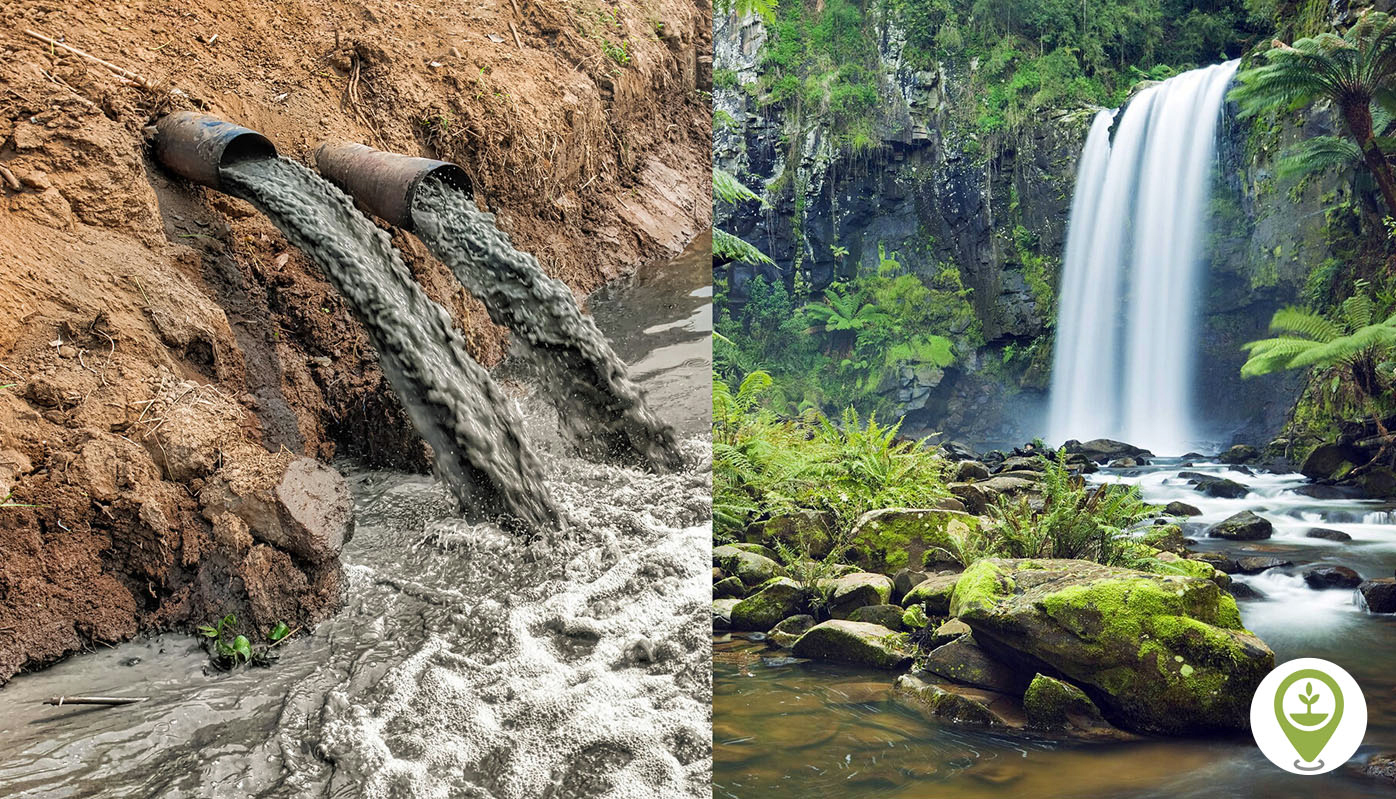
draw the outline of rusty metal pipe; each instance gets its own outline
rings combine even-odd
[[[334,141],[320,144],[315,151],[315,167],[328,179],[357,200],[373,214],[394,225],[408,231],[413,230],[412,207],[416,190],[428,176],[434,176],[468,193],[472,190],[469,178],[461,167],[449,162],[384,152],[358,143]]]
[[[197,112],[182,111],[166,115],[157,122],[154,149],[156,159],[172,171],[194,182],[214,188],[221,188],[221,168],[238,161],[253,158],[274,158],[278,153],[270,140],[256,131]]]

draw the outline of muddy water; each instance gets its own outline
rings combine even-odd
[[[596,456],[627,458],[670,470],[683,466],[672,429],[655,415],[625,366],[592,320],[581,313],[569,287],[545,273],[533,255],[514,249],[507,235],[495,226],[493,215],[480,211],[466,194],[437,177],[427,177],[416,191],[412,212],[416,233],[472,294],[482,301],[494,321],[510,329],[534,367],[534,374],[557,411],[563,432],[579,451]]]
[[[18,677],[0,692],[0,795],[8,797],[478,797],[482,799],[708,797],[711,695],[709,642],[710,452],[707,414],[670,416],[661,404],[660,413],[680,431],[685,456],[697,466],[672,475],[598,464],[569,456],[558,439],[540,439],[548,489],[579,523],[570,537],[550,544],[524,544],[489,525],[471,525],[454,517],[452,498],[430,478],[382,472],[352,474],[359,526],[343,555],[349,584],[347,607],[308,635],[293,639],[274,668],[205,674],[206,658],[189,636],[167,635],[71,659],[43,672]],[[710,317],[706,254],[644,271],[631,288],[597,298],[594,307],[603,332],[637,349],[624,351],[637,362],[675,346],[685,354],[663,356],[664,366],[636,370],[641,387],[708,395],[707,331],[689,322]],[[146,703],[111,710],[57,709],[37,704],[45,696],[78,693],[146,694]],[[515,397],[527,426],[554,430],[550,407],[538,397]],[[658,285],[689,287],[675,298],[645,290]],[[676,325],[688,331],[680,340],[662,333]]]
[[[451,489],[466,512],[480,519],[506,513],[538,531],[556,528],[561,515],[544,485],[540,461],[522,436],[518,415],[488,374],[468,353],[446,310],[431,300],[414,280],[387,235],[356,210],[346,194],[306,167],[284,158],[247,160],[224,167],[221,174],[227,191],[250,202],[270,218],[287,239],[313,259],[348,303],[378,352],[383,371],[424,439],[433,446],[437,474]]]
[[[763,644],[723,637],[715,640],[714,689],[714,796],[758,799],[817,796],[862,797],[1187,797],[1312,795],[1317,783],[1327,798],[1391,796],[1390,788],[1338,771],[1316,783],[1275,769],[1246,738],[1233,740],[1161,741],[1103,746],[1072,745],[933,726],[886,696],[892,680],[888,673],[793,661]],[[1244,622],[1275,650],[1278,662],[1308,655],[1328,659],[1345,667],[1363,687],[1369,710],[1369,730],[1358,760],[1396,746],[1396,617],[1366,614],[1350,590],[1313,591],[1303,583],[1302,568],[1318,564],[1347,565],[1366,577],[1389,576],[1396,567],[1396,519],[1389,504],[1350,500],[1315,500],[1292,492],[1306,481],[1299,475],[1243,474],[1212,463],[1183,468],[1177,459],[1161,459],[1153,466],[1123,473],[1107,470],[1092,479],[1136,483],[1151,502],[1185,501],[1204,511],[1188,534],[1199,540],[1196,549],[1273,555],[1297,564],[1238,579],[1255,587],[1265,597],[1239,603]],[[1245,545],[1199,537],[1197,529],[1248,508],[1274,522],[1274,538]],[[1176,476],[1179,469],[1216,473],[1246,484],[1252,491],[1245,499],[1213,499],[1201,495]],[[1303,537],[1315,525],[1347,532],[1354,540],[1341,543]]]

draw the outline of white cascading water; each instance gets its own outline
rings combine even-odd
[[[1055,442],[1108,436],[1164,453],[1182,453],[1197,441],[1191,401],[1195,355],[1198,343],[1196,302],[1217,128],[1225,93],[1239,62],[1232,61],[1182,74],[1140,92],[1122,111],[1104,110],[1095,117],[1079,166],[1064,256],[1051,387],[1049,438]],[[1110,130],[1120,112],[1122,116],[1112,141]]]

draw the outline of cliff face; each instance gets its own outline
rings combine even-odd
[[[738,315],[751,278],[783,281],[808,299],[835,279],[876,272],[886,255],[930,284],[956,269],[974,316],[964,330],[936,331],[955,340],[958,360],[944,370],[908,362],[882,386],[910,436],[937,432],[983,446],[1019,443],[1041,433],[1051,365],[1056,293],[1078,159],[1096,108],[1058,108],[1010,133],[985,134],[973,129],[964,112],[969,80],[943,64],[935,71],[912,70],[902,62],[902,36],[894,22],[879,18],[880,97],[875,142],[856,151],[836,143],[826,124],[775,106],[761,108],[751,89],[760,69],[760,49],[767,35],[759,20],[727,17],[715,29],[717,69],[734,71],[737,80],[715,88],[717,163],[763,194],[767,206],[719,207],[716,223],[764,249],[779,267],[727,264],[731,307]],[[1228,108],[1218,160],[1216,196],[1209,210],[1213,258],[1201,311],[1204,322],[1198,401],[1218,440],[1266,441],[1277,433],[1298,390],[1295,377],[1240,383],[1241,343],[1261,337],[1274,309],[1297,300],[1312,268],[1333,256],[1325,202],[1343,194],[1344,176],[1285,183],[1274,178],[1271,162],[1282,145],[1296,137],[1298,125],[1323,127],[1323,115],[1241,123]]]

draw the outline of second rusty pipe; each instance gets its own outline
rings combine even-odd
[[[358,143],[342,142],[324,142],[315,150],[315,167],[328,179],[358,201],[373,214],[393,225],[409,231],[413,230],[412,207],[417,189],[428,176],[434,176],[468,193],[470,189],[470,181],[464,170],[450,162],[383,152]]]

